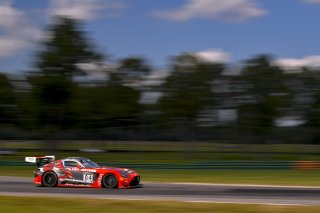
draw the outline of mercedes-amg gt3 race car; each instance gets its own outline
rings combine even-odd
[[[38,168],[34,172],[34,182],[36,185],[48,187],[80,187],[103,188],[125,188],[140,187],[140,175],[136,172],[130,169],[109,167],[100,166],[89,159],[80,157],[69,157],[59,160],[55,160],[55,156],[45,156],[41,157],[25,157],[25,162],[36,163]]]

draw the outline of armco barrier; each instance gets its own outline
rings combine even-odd
[[[297,162],[292,162],[292,167],[296,169],[308,170],[319,169],[320,169],[320,162],[318,161],[295,161]]]

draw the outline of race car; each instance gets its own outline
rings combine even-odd
[[[140,175],[136,172],[130,169],[99,166],[98,164],[86,158],[80,157],[69,157],[55,161],[55,156],[44,156],[40,157],[25,157],[25,162],[36,163],[38,168],[34,172],[34,184],[47,187],[80,187],[103,188],[131,188],[140,186]]]

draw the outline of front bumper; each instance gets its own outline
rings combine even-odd
[[[135,188],[140,185],[140,177],[137,173],[136,175],[133,175],[128,178],[120,177],[119,179],[119,183],[118,187],[121,188]]]

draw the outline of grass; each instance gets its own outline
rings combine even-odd
[[[15,154],[17,155],[7,156],[0,156],[0,161],[4,161],[8,160],[13,161],[23,161],[25,156],[55,155],[57,159],[63,158],[69,156],[80,156],[89,158],[94,161],[99,162],[111,162],[115,164],[120,163],[133,163],[137,164],[158,163],[171,163],[180,164],[213,161],[307,161],[305,160],[314,161],[320,161],[320,156],[318,153],[314,154],[295,154],[275,153],[271,154],[253,153],[216,153],[201,151],[179,151],[147,152],[117,152],[95,153],[67,152],[62,152],[54,151],[50,152],[30,151],[20,151]]]
[[[116,213],[164,213],[162,212],[171,213],[179,212],[190,213],[198,212],[207,213],[211,212],[218,213],[309,213],[320,212],[320,207],[314,206],[305,207],[297,206],[281,206],[259,205],[225,204],[201,203],[168,202],[164,201],[130,201],[110,200],[88,199],[79,199],[79,200],[67,198],[56,198],[16,197],[0,196],[0,207],[2,213],[18,213],[22,212],[27,213],[41,212],[52,213],[60,212],[69,213],[84,213],[93,212],[97,213],[101,212]]]
[[[32,150],[24,152],[20,151],[14,156],[0,156],[0,160],[20,160],[25,156],[30,156],[48,154],[55,154],[57,158],[71,156],[84,155],[98,162],[102,162],[141,163],[187,163],[201,161],[229,161],[239,160],[278,161],[320,160],[320,145],[296,144],[239,144],[200,142],[166,142],[144,141],[74,141],[61,141],[57,144],[53,143],[50,148],[58,147],[63,150],[70,150],[67,152],[60,152],[56,151],[48,152],[41,152]],[[46,144],[53,141],[0,141],[0,148],[25,149],[30,149],[49,148]],[[110,152],[104,153],[88,153],[70,152],[84,148],[91,149],[98,149],[124,151],[119,153]],[[148,153],[147,151],[154,151]]]
[[[223,142],[222,144],[217,141],[213,142],[189,141],[191,142],[155,141],[108,141],[68,140],[64,141],[55,142],[55,146],[61,149],[71,150],[86,148],[112,149],[121,150],[131,150],[172,151],[235,151],[240,152],[244,151],[261,152],[276,152],[280,153],[287,152],[295,152],[318,153],[320,150],[320,146],[316,144],[235,144]],[[44,143],[52,143],[52,141],[30,140],[17,141],[13,140],[0,140],[1,147],[4,148],[27,149],[48,148],[48,146]]]
[[[19,152],[13,156],[0,156],[0,161],[23,161],[25,156],[51,155],[55,155],[57,159],[63,158],[69,156],[81,156],[89,158],[97,162],[112,162],[112,164],[150,164],[154,163],[165,164],[188,164],[202,162],[227,161],[238,161],[242,160],[247,161],[255,160],[263,161],[312,160],[316,160],[320,161],[319,149],[320,145],[259,145],[255,146],[251,145],[234,145],[210,143],[152,142],[96,142],[92,143],[88,141],[69,141],[63,143],[66,148],[83,148],[93,144],[102,148],[108,148],[122,150],[128,149],[137,151],[142,150],[162,151],[160,152],[118,152],[96,153],[62,152],[43,152],[29,151]],[[141,174],[143,181],[176,182],[222,183],[257,184],[291,185],[320,186],[320,171],[316,170],[202,170],[198,169],[190,170],[163,170],[139,169],[136,170]],[[0,167],[0,175],[32,177],[34,167],[30,166],[24,167]],[[5,147],[27,146],[23,148],[30,148],[38,146],[37,142],[0,142]],[[273,152],[273,154],[254,153],[255,151]],[[210,151],[222,151],[222,153],[213,153]],[[235,153],[225,153],[225,151],[235,151]],[[241,153],[241,151],[249,151],[250,153]],[[293,154],[296,152],[300,152],[300,154]]]
[[[142,181],[171,182],[185,182],[208,183],[237,184],[250,184],[283,185],[315,186],[320,186],[320,170],[141,170],[137,170],[141,175]],[[32,177],[33,167],[0,167],[0,176],[9,176]]]
[[[209,183],[236,184],[246,184],[279,185],[290,185],[313,186],[320,186],[320,171],[318,170],[307,171],[297,170],[180,170],[168,171],[164,170],[156,171],[150,170],[152,171],[141,171],[142,176],[143,180],[155,181],[162,182],[186,182]]]

